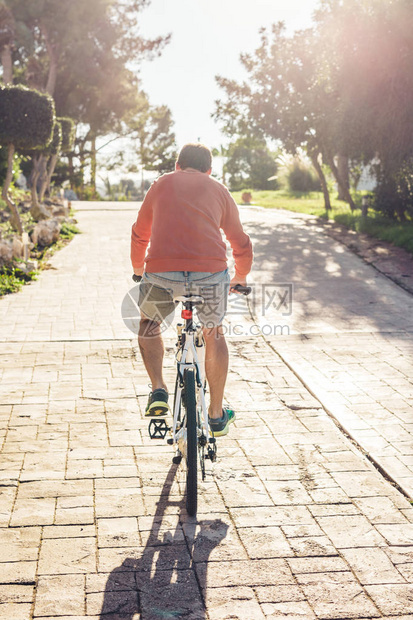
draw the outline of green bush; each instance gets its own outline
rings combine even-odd
[[[93,201],[97,200],[98,201],[102,200],[101,196],[99,194],[96,190],[90,186],[85,186],[83,187],[76,187],[74,190],[79,200],[86,201]]]
[[[70,118],[62,117],[57,119],[61,125],[62,133],[62,138],[61,149],[62,153],[66,153],[71,151],[73,149],[75,136],[75,122]]]
[[[286,176],[288,187],[291,192],[295,192],[308,193],[321,190],[320,183],[314,172],[308,167],[301,162],[295,160],[288,169]]]
[[[55,108],[53,99],[49,95],[21,86],[0,86],[0,145],[14,144],[16,148],[26,150],[44,148],[48,145],[52,138],[55,118]]]
[[[37,276],[37,272],[33,271],[27,273],[16,267],[3,267],[0,271],[0,297],[10,293],[14,293],[21,289],[24,283],[34,280]]]
[[[62,225],[60,233],[61,238],[68,239],[72,239],[76,234],[80,234],[81,231],[79,230],[75,224],[67,222],[63,222]]]
[[[60,122],[56,120],[53,128],[53,132],[52,139],[49,143],[45,149],[42,149],[42,153],[47,156],[57,155],[60,151],[62,143],[62,127]]]
[[[413,254],[413,222],[409,221],[402,223],[398,223],[384,216],[372,214],[372,216],[364,217],[350,213],[342,213],[334,216],[334,220],[338,223],[352,230],[359,232],[364,233],[403,248]]]

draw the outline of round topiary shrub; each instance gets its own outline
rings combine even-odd
[[[0,145],[6,145],[13,144],[16,148],[27,150],[45,148],[51,141],[55,118],[54,100],[48,95],[22,86],[6,86],[0,88]]]
[[[62,131],[62,140],[61,149],[62,153],[66,153],[72,151],[74,145],[75,133],[75,123],[71,118],[61,117],[57,119],[61,125]]]
[[[0,86],[0,146],[7,146],[7,171],[2,192],[2,198],[6,201],[11,212],[10,224],[22,234],[23,229],[17,207],[9,195],[9,188],[12,180],[15,149],[24,150],[43,149],[47,147],[52,138],[55,116],[55,108],[53,99],[49,95],[21,86]]]

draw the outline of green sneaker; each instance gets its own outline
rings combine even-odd
[[[223,414],[221,418],[214,419],[208,418],[210,429],[214,437],[219,437],[228,434],[229,430],[229,425],[235,420],[236,416],[234,411],[228,408],[223,408]]]
[[[155,390],[149,394],[148,402],[145,411],[145,417],[159,417],[167,415],[169,410],[168,399],[168,392],[161,388]]]

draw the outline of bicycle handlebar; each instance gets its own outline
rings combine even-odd
[[[235,292],[242,295],[247,296],[251,293],[252,289],[251,287],[247,286],[243,286],[240,284],[236,284],[236,285],[230,288],[230,292]]]
[[[236,285],[230,288],[230,292],[234,292],[246,296],[250,294],[252,290],[251,287],[245,286],[240,285],[242,284],[236,284]],[[142,280],[142,276],[137,275],[133,274],[132,278],[134,282],[138,283]]]

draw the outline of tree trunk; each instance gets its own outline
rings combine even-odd
[[[331,210],[331,206],[330,197],[327,184],[326,179],[318,158],[318,154],[310,154],[310,158],[319,178],[323,193],[324,198],[324,202],[325,208],[327,212]]]
[[[9,190],[13,177],[13,165],[15,149],[14,145],[10,144],[8,147],[8,166],[5,180],[2,191],[2,197],[8,206],[11,213],[10,222],[11,226],[21,235],[23,232],[23,228],[17,206],[11,198],[9,194]]]
[[[10,44],[6,44],[1,50],[1,63],[3,67],[3,80],[4,84],[9,85],[7,84],[12,84],[13,80],[13,71],[12,52],[12,48]]]
[[[349,191],[350,189],[349,161],[348,157],[342,155],[338,155],[337,160],[337,168],[345,186]],[[338,200],[346,201],[346,197],[341,187],[339,185],[338,190]]]
[[[34,220],[37,221],[49,218],[50,214],[39,202],[38,198],[37,185],[41,173],[42,159],[42,155],[37,158],[33,158],[33,162],[34,166],[32,176],[31,192],[32,200],[32,204],[30,212]]]
[[[48,184],[48,169],[47,165],[50,160],[46,159],[44,168],[43,172],[40,177],[39,203],[42,203],[44,199],[46,191]]]
[[[331,155],[327,155],[326,163],[329,165],[337,183],[338,187],[345,197],[345,200],[349,205],[352,212],[356,210],[356,206],[350,192],[349,188],[347,188],[345,182],[342,178],[338,169],[335,163],[334,159]]]
[[[58,66],[58,48],[57,44],[51,42],[48,31],[45,25],[41,23],[40,29],[45,41],[47,51],[49,59],[49,66],[48,77],[45,89],[45,92],[53,96],[55,90],[57,78]]]
[[[49,164],[49,168],[47,174],[47,181],[46,190],[50,197],[51,191],[51,184],[53,175],[56,168],[57,163],[59,159],[60,154],[56,154],[51,157]]]
[[[93,191],[94,194],[96,194],[96,185],[97,163],[97,159],[96,140],[96,136],[91,137],[91,156],[90,160],[91,170],[91,187]]]
[[[68,154],[68,163],[69,177],[70,187],[73,191],[75,187],[74,170],[73,160],[74,158],[72,154]]]

